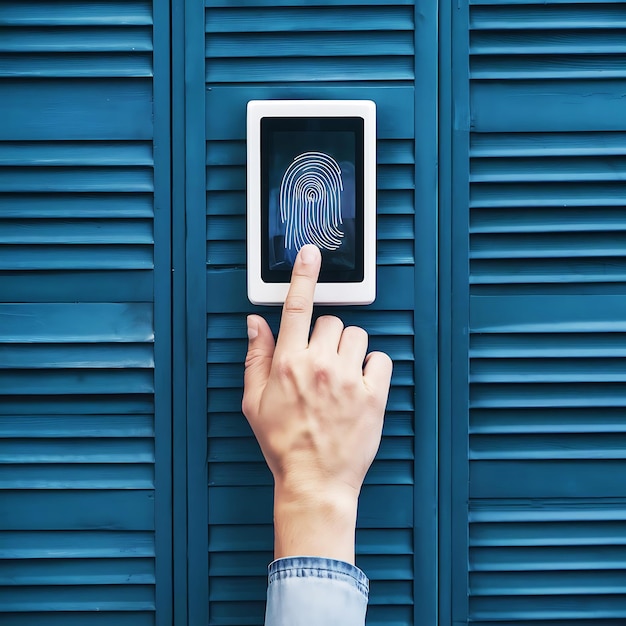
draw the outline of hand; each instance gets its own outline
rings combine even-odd
[[[354,562],[354,532],[358,497],[364,479],[379,446],[392,369],[391,359],[385,354],[376,351],[366,356],[368,339],[365,331],[357,327],[345,328],[339,317],[320,316],[309,339],[315,287],[321,264],[320,251],[312,244],[302,248],[295,262],[290,288],[283,309],[280,329],[276,345],[267,322],[259,316],[248,317],[249,346],[246,361],[242,408],[255,434],[275,481],[275,557],[294,555],[324,556]]]

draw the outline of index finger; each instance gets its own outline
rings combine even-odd
[[[312,315],[314,294],[321,264],[321,253],[315,245],[307,244],[300,249],[294,264],[290,287],[283,306],[281,321],[276,347],[276,351],[305,349],[308,345],[308,341]]]

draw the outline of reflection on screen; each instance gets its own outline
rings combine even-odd
[[[308,131],[278,132],[272,134],[273,155],[269,173],[270,188],[268,208],[269,270],[290,270],[300,248],[308,242],[318,246],[322,252],[324,268],[329,271],[349,271],[355,269],[355,133],[343,131]]]

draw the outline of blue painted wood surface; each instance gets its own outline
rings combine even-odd
[[[2,2],[0,6],[0,620],[6,626],[45,624],[118,624],[128,626],[171,625],[171,509],[169,505],[171,417],[167,396],[170,384],[169,211],[169,5],[165,2],[107,0],[100,2]]]
[[[626,510],[623,332],[626,309],[624,252],[625,96],[624,67],[625,2],[495,2],[474,0],[469,9],[469,83],[464,91],[470,109],[469,172],[469,360],[468,483],[455,485],[469,504],[468,523],[452,520],[460,548],[457,563],[468,558],[467,590],[457,589],[453,618],[482,626],[505,623],[545,624],[550,623],[613,625],[625,622]]]
[[[433,494],[416,491],[416,449],[414,411],[426,411],[433,426],[437,415],[426,404],[435,387],[424,378],[421,396],[416,399],[415,364],[416,338],[424,334],[435,341],[435,299],[427,299],[425,314],[416,315],[416,302],[422,281],[435,280],[435,258],[428,245],[435,240],[436,195],[434,182],[436,110],[434,85],[416,77],[416,38],[433,43],[436,37],[435,11],[416,28],[418,10],[413,2],[321,2],[315,4],[268,2],[208,2],[203,37],[206,60],[201,88],[193,90],[205,105],[206,142],[202,145],[206,166],[203,177],[206,204],[205,253],[208,435],[209,624],[262,624],[266,566],[271,557],[271,479],[239,407],[245,350],[245,314],[255,309],[247,301],[245,285],[245,111],[248,100],[269,98],[370,99],[376,101],[378,133],[378,247],[379,293],[374,306],[318,310],[342,316],[346,324],[361,324],[371,333],[371,349],[387,350],[396,361],[382,445],[361,496],[357,561],[373,580],[368,624],[413,624],[415,615],[426,615],[435,598],[428,587],[429,600],[421,601],[426,586],[416,592],[417,567],[432,566],[426,553],[430,528],[421,536],[410,532],[417,522],[418,498],[434,506]],[[436,471],[433,439],[417,465],[428,465],[433,475]],[[431,47],[423,63],[434,78],[436,62]],[[416,86],[428,85],[423,104],[416,108]],[[275,309],[263,309],[273,327],[277,327],[279,312]],[[428,255],[416,279],[416,248],[418,258]],[[420,139],[415,132],[424,123],[428,128]],[[417,160],[430,164],[416,173]],[[434,181],[417,189],[417,180]],[[428,346],[429,359],[435,360],[436,352]]]

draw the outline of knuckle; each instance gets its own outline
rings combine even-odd
[[[333,374],[331,368],[329,364],[325,359],[321,358],[317,358],[311,361],[311,367],[315,380],[319,383],[325,383],[330,382],[333,378]]]
[[[284,312],[290,315],[294,314],[298,315],[307,312],[309,305],[309,300],[302,295],[298,294],[291,294],[286,297],[284,308]]]
[[[281,378],[292,378],[294,373],[294,364],[291,358],[287,355],[280,355],[276,356],[273,362],[273,368],[278,376]]]
[[[262,349],[258,348],[250,348],[247,353],[245,359],[244,368],[247,369],[253,366],[260,361],[264,360],[267,356]]]
[[[344,395],[352,397],[356,395],[362,382],[356,379],[358,378],[352,376],[349,377],[344,377],[341,383],[341,390]]]

